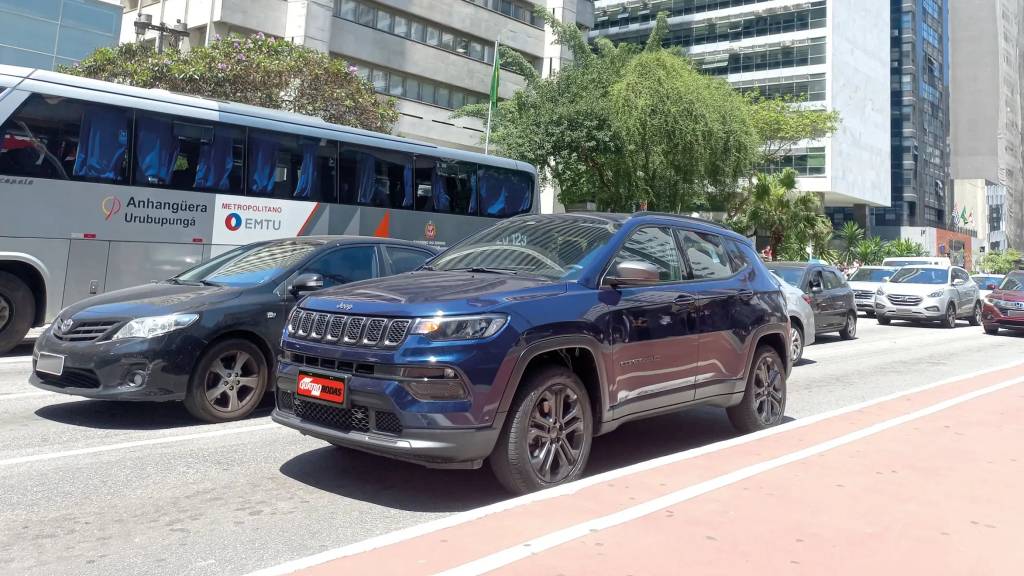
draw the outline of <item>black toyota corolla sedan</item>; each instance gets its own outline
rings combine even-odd
[[[267,388],[287,315],[298,298],[318,289],[413,270],[436,253],[424,245],[396,240],[361,237],[318,237],[312,236],[256,243],[234,249],[165,281],[110,292],[87,299],[66,308],[38,339],[33,354],[32,384],[45,390],[99,399],[150,401],[183,401],[191,414],[210,423],[244,418],[256,408]]]

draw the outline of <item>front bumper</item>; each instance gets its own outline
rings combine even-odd
[[[875,303],[874,298],[868,299],[856,298],[855,300],[857,311],[875,312]]]
[[[177,332],[150,339],[128,339],[116,341],[68,342],[55,339],[48,329],[38,338],[33,352],[31,384],[42,390],[90,398],[129,401],[165,401],[182,400],[186,393],[193,366],[203,347],[203,342],[183,332]],[[40,352],[64,356],[64,368],[60,377],[35,370]],[[141,386],[131,381],[139,373],[144,377]]]
[[[983,323],[988,326],[996,326],[1003,328],[1014,330],[1024,330],[1024,316],[1016,316],[1014,311],[1001,309],[991,304],[986,302],[983,308]],[[1019,313],[1024,314],[1024,310]]]
[[[913,305],[900,305],[892,303],[884,296],[877,296],[874,302],[874,311],[876,316],[889,319],[906,320],[939,321],[944,319],[948,301],[943,298],[922,298],[920,303]]]

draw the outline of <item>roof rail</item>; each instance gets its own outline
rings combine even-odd
[[[634,213],[634,216],[656,216],[676,218],[699,223],[708,225],[722,229],[732,231],[727,226],[707,219],[679,214],[665,212],[649,211],[641,211]]]

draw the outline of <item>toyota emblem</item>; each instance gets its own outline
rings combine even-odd
[[[57,325],[58,331],[62,333],[66,333],[70,331],[74,325],[74,321],[71,319],[65,319]]]

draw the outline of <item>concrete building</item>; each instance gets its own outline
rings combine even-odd
[[[954,180],[954,223],[964,229],[974,230],[978,239],[976,250],[978,254],[992,250],[1004,250],[1007,246],[1006,223],[1006,186],[1001,184],[982,179]]]
[[[843,126],[830,139],[803,142],[776,168],[792,167],[800,173],[800,189],[821,192],[828,212],[839,226],[846,217],[867,225],[869,208],[890,206],[890,164],[889,0],[605,0],[597,2],[592,39],[602,35],[615,41],[645,42],[660,11],[669,12],[669,31],[665,45],[682,47],[701,71],[723,77],[740,90],[759,91],[768,96],[791,95],[807,99],[804,105],[840,111]]]
[[[892,180],[891,208],[873,211],[874,226],[899,226],[949,228],[951,224],[952,184],[949,172],[949,64],[947,0],[891,0],[890,40],[888,44],[891,50]]]
[[[1005,191],[1005,239],[999,242],[998,248],[1024,248],[1024,169],[1021,158],[1024,135],[1021,125],[1022,74],[1024,70],[1022,34],[1024,30],[1024,7],[1019,0],[954,0],[950,4],[951,56],[951,119],[952,175],[957,180],[981,180],[1000,185]]]
[[[483,125],[475,119],[451,119],[451,112],[464,104],[488,100],[495,41],[516,49],[533,62],[539,71],[557,70],[564,55],[558,46],[551,46],[551,33],[533,13],[535,5],[546,6],[555,16],[587,28],[592,24],[593,7],[589,0],[553,0],[536,2],[516,0],[125,0],[121,41],[136,41],[133,24],[140,12],[152,15],[154,21],[172,25],[181,21],[191,33],[188,44],[201,46],[209,36],[263,32],[345,58],[370,80],[378,91],[398,98],[401,116],[395,129],[398,135],[448,146],[474,150],[482,148]],[[499,96],[505,99],[525,84],[521,76],[502,71]]]
[[[116,45],[120,36],[121,12],[119,0],[0,0],[0,64],[13,65],[53,70],[56,66],[73,64],[100,47]]]

